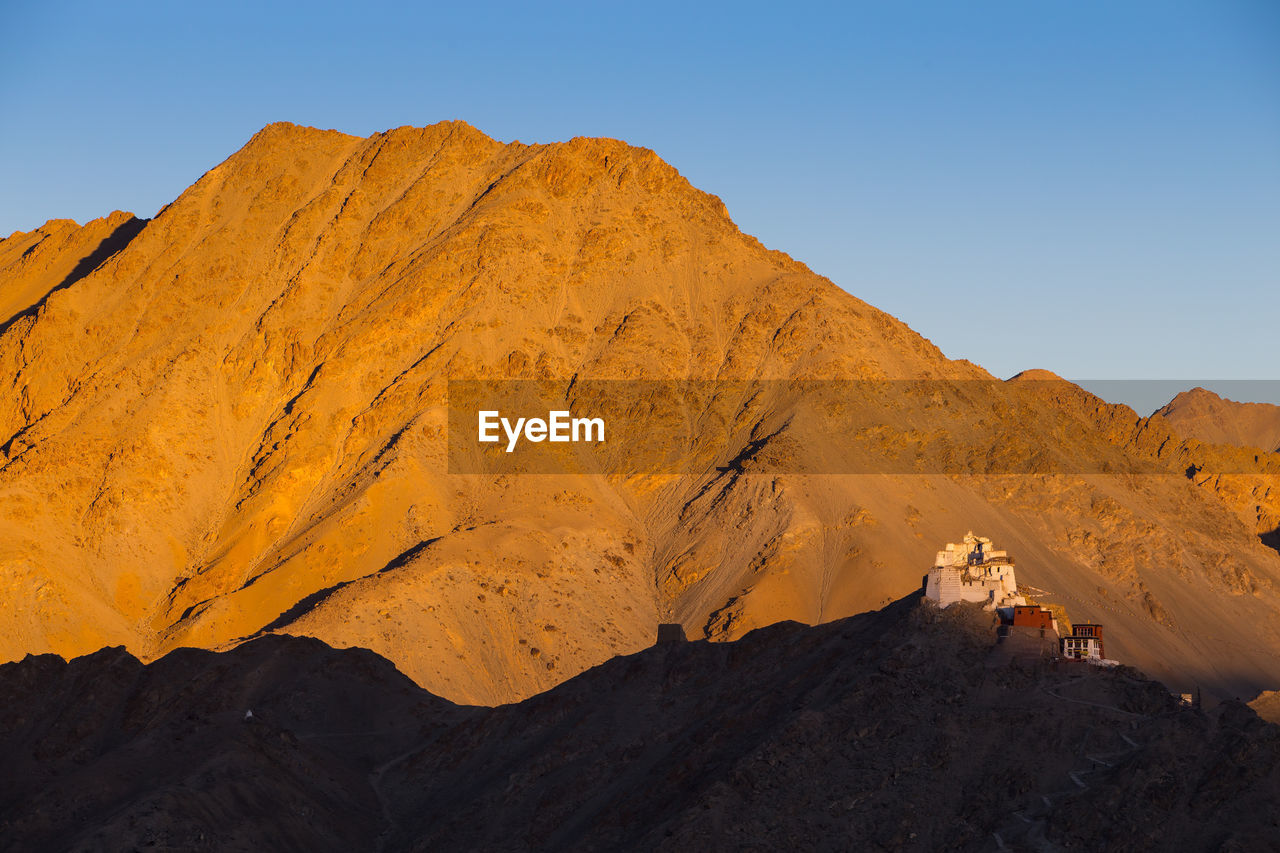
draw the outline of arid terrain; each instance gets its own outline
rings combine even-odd
[[[1280,452],[1280,406],[1262,403],[1238,402],[1226,399],[1203,388],[1198,387],[1178,395],[1156,413],[1181,434],[1211,443],[1257,448],[1270,452]]]
[[[0,241],[0,456],[0,661],[49,652],[69,658],[114,645],[147,662],[185,645],[220,650],[273,631],[315,637],[332,646],[371,648],[429,691],[451,702],[492,705],[529,698],[609,659],[648,647],[659,622],[681,622],[692,637],[729,641],[785,619],[815,625],[879,607],[916,590],[937,549],[972,528],[1017,556],[1018,579],[1080,620],[1106,623],[1109,654],[1177,688],[1245,698],[1280,685],[1280,459],[1196,437],[1169,418],[1145,419],[1039,371],[1002,384],[973,363],[950,360],[910,328],[735,228],[720,200],[696,189],[652,152],[601,138],[546,145],[502,144],[460,121],[359,137],[284,124],[270,125],[147,222],[120,213],[81,226],[62,220]],[[635,474],[493,475],[450,473],[447,455],[448,381],[505,378],[582,382],[604,380],[770,381],[772,390],[732,414],[725,454],[703,457],[696,434],[670,440],[680,471]],[[862,389],[831,404],[858,416],[856,433],[823,432],[789,390],[820,380]],[[885,463],[882,473],[846,473],[851,457]]]
[[[307,638],[263,637],[224,653],[180,649],[146,666],[120,648],[67,662],[48,655],[0,666],[0,759],[0,849],[209,851],[308,850],[782,850],[1268,850],[1280,845],[1280,730],[1233,700],[1206,711],[1188,707],[1134,671],[1001,656],[990,615],[969,604],[940,611],[915,595],[873,612],[809,628],[788,622],[754,631],[734,642],[667,643],[611,660],[529,700],[496,708],[457,706],[424,692],[373,652],[333,649]]]

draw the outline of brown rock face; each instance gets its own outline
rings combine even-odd
[[[109,216],[91,221],[82,228],[68,220],[55,220],[30,233],[17,232],[0,242],[0,331],[15,323],[27,312],[34,312],[44,300],[54,292],[72,286],[111,255],[123,248],[146,224],[129,214],[117,211]]]
[[[1280,451],[1280,406],[1258,403],[1242,403],[1229,400],[1203,388],[1196,388],[1179,394],[1154,414],[1163,418],[1180,434],[1213,444],[1226,444],[1275,452]]]
[[[1005,385],[969,363],[950,361],[910,329],[737,230],[718,199],[696,190],[651,152],[610,140],[507,146],[459,122],[361,137],[272,124],[138,230],[122,214],[82,228],[62,222],[0,242],[2,317],[12,316],[0,339],[0,521],[0,659],[50,651],[69,656],[119,644],[147,659],[184,644],[218,649],[263,632],[286,631],[380,652],[425,687],[454,701],[493,704],[532,695],[610,657],[649,645],[659,622],[681,622],[692,637],[730,638],[785,618],[817,624],[879,605],[917,587],[938,546],[975,528],[1018,556],[1020,577],[1085,619],[1107,622],[1108,652],[1177,683],[1194,682],[1234,695],[1280,683],[1280,556],[1258,539],[1280,525],[1280,462],[1197,442],[1039,373]],[[632,476],[451,474],[446,456],[448,380],[506,378],[559,380],[770,380],[770,391],[742,408],[727,457],[685,471]],[[838,405],[877,421],[851,436],[815,429],[790,389],[814,380],[855,381]],[[1020,454],[1035,459],[1094,458],[1105,473],[1010,473],[1001,460]],[[864,456],[923,460],[920,470],[835,475],[851,448]],[[784,460],[772,469],[752,466],[767,452]]]

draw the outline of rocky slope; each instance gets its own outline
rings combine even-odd
[[[222,654],[180,649],[146,667],[118,648],[66,663],[47,655],[0,668],[0,762],[0,849],[309,850],[787,849],[986,850],[1010,849],[1254,850],[1280,845],[1273,805],[1280,792],[1280,730],[1233,701],[1206,712],[1190,708],[1132,670],[1104,670],[1001,655],[989,616],[966,606],[940,613],[913,596],[882,610],[812,628],[786,623],[755,631],[735,643],[669,643],[610,661],[520,704],[494,708],[459,707],[430,696],[371,652],[331,650],[314,640],[267,636]]]
[[[1171,682],[1237,695],[1280,684],[1280,556],[1265,537],[1280,526],[1279,461],[1186,438],[1042,373],[1001,384],[973,364],[949,360],[909,328],[737,230],[718,199],[698,191],[651,152],[606,139],[505,146],[458,121],[359,137],[272,124],[139,229],[123,214],[78,228],[62,222],[0,242],[0,290],[9,320],[0,337],[0,501],[0,659],[50,651],[69,656],[121,644],[147,661],[183,644],[220,649],[265,632],[286,631],[378,651],[420,684],[453,701],[492,704],[528,697],[613,656],[646,646],[658,621],[681,621],[693,635],[729,639],[783,619],[817,624],[881,605],[917,587],[938,546],[974,528],[1018,556],[1019,579],[1072,609],[1073,618],[1107,622],[1109,652]],[[764,391],[728,409],[724,421],[663,435],[676,467],[628,473],[511,475],[452,473],[447,440],[450,379],[539,378],[584,388],[595,380],[765,381]],[[701,445],[707,433],[723,436],[719,450]]]
[[[1280,406],[1260,403],[1242,403],[1226,399],[1206,389],[1198,387],[1179,394],[1154,414],[1164,419],[1179,433],[1211,444],[1226,444],[1275,452],[1280,451]]]
[[[0,332],[17,322],[24,313],[35,312],[52,293],[71,286],[95,269],[110,256],[124,247],[144,226],[146,222],[123,212],[115,212],[109,216],[87,223],[83,228],[68,220],[55,220],[30,233],[17,232],[0,243]]]
[[[1264,691],[1249,702],[1249,706],[1262,718],[1274,723],[1280,723],[1280,691]]]

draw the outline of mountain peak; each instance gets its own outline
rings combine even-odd
[[[1029,381],[1044,381],[1065,382],[1064,378],[1049,370],[1036,368],[1022,371],[1011,377],[1008,381],[1012,382]]]
[[[351,140],[358,139],[359,137],[332,129],[323,129],[305,125],[300,125],[286,121],[277,121],[265,125],[250,138],[245,147],[257,145],[261,146],[272,145],[293,146],[304,144],[313,139],[325,137],[339,137]]]
[[[1141,573],[1137,553],[1154,564],[1219,566],[1212,556],[1227,547],[1243,554],[1240,571],[1204,575],[1237,612],[1241,643],[1274,622],[1271,599],[1241,595],[1269,584],[1271,552],[1252,529],[1269,515],[1227,516],[1220,503],[1187,504],[1182,477],[1160,484],[1168,518],[1137,493],[1117,485],[1107,500],[1025,479],[1015,488],[990,486],[982,477],[842,478],[829,482],[739,470],[760,451],[795,461],[797,471],[836,472],[856,447],[873,460],[934,458],[956,466],[1043,448],[1130,464],[1133,419],[1083,394],[1004,386],[971,365],[950,361],[911,329],[739,231],[718,199],[697,189],[652,151],[602,137],[534,145],[499,142],[461,121],[359,136],[283,123],[270,124],[150,221],[67,229],[76,239],[0,243],[0,268],[18,320],[0,331],[0,437],[0,622],[0,658],[47,650],[72,655],[119,643],[147,659],[181,646],[215,648],[283,630],[380,652],[420,683],[453,700],[494,704],[528,696],[612,656],[648,645],[659,622],[680,622],[693,637],[728,639],[779,621],[827,622],[916,587],[935,543],[975,524],[969,507],[981,507],[983,529],[1019,545],[1037,585],[1083,600],[1119,602],[1193,624],[1206,599]],[[632,418],[646,417],[646,382],[765,383],[730,419],[671,439],[679,474],[635,478],[455,476],[450,469],[450,381],[476,378],[620,382]],[[1151,624],[1135,622],[1108,630],[1120,655],[1158,670],[1202,659]],[[843,393],[830,404],[867,414],[876,428],[841,434],[812,431],[801,386],[819,380]],[[1011,432],[1001,446],[951,453],[996,421]],[[1206,517],[1211,534],[1168,542],[1158,530]],[[916,422],[896,394],[929,388],[927,417]],[[708,459],[701,444],[708,434],[726,435],[723,458]],[[1266,661],[1240,678],[1261,679]]]
[[[1253,402],[1236,402],[1201,386],[1179,393],[1167,404],[1155,412],[1153,416],[1162,418],[1182,434],[1212,444],[1225,444],[1280,452],[1280,406]]]

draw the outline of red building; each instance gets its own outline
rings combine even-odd
[[[1055,630],[1053,617],[1051,612],[1036,605],[1015,605],[1013,609],[1013,619],[1012,624],[1016,627],[1024,626],[1046,630]]]

